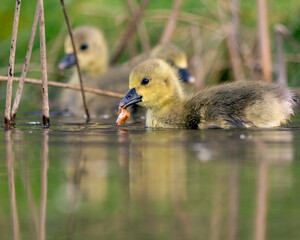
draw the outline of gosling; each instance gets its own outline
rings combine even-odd
[[[75,28],[73,32],[74,41],[78,59],[83,76],[83,82],[85,87],[98,88],[99,81],[99,77],[104,75],[107,73],[108,65],[108,50],[106,41],[102,32],[98,29],[92,26],[80,26]],[[66,111],[74,116],[84,116],[84,110],[82,100],[81,93],[77,91],[71,91],[68,89],[63,89],[60,94],[59,101],[58,100],[59,106],[62,110]],[[107,107],[108,102],[114,101],[113,104],[115,104],[119,101],[112,100],[102,96],[96,96],[90,93],[86,93],[86,97],[91,115],[93,117],[100,115],[113,114],[114,111]],[[76,62],[70,37],[68,36],[65,40],[65,56],[60,62],[58,66],[62,70],[73,67],[76,63]],[[68,81],[69,84],[74,85],[79,85],[78,75],[75,67],[71,76]],[[94,104],[96,98],[97,102],[101,102],[101,104]],[[126,91],[126,86],[124,86],[124,91]]]
[[[138,103],[147,108],[146,119],[146,126],[153,128],[183,128],[190,129],[223,128],[242,127],[246,128],[253,127],[266,128],[277,127],[287,123],[293,111],[294,102],[292,93],[285,87],[275,84],[271,84],[259,81],[242,81],[220,85],[203,90],[191,96],[185,96],[184,92],[175,70],[167,63],[159,59],[149,59],[139,64],[131,71],[129,79],[129,86],[130,90],[127,94],[120,102],[119,107],[126,108],[134,103]]]

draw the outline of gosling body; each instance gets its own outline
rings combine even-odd
[[[294,103],[293,96],[289,89],[276,84],[271,84],[259,81],[244,81],[224,84],[206,89],[196,93],[191,96],[185,96],[175,71],[170,65],[158,59],[153,59],[144,62],[134,68],[130,75],[129,87],[136,95],[127,96],[120,102],[120,106],[126,107],[131,105],[132,100],[128,97],[139,99],[141,104],[147,108],[146,121],[146,126],[154,128],[189,128],[196,129],[213,128],[250,127],[259,127],[263,128],[278,127],[287,122],[293,112],[293,107]],[[144,79],[149,79],[148,84],[143,84]]]

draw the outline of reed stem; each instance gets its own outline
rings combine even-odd
[[[13,141],[11,138],[11,131],[6,131],[5,133],[6,147],[6,157],[7,163],[8,181],[10,196],[11,213],[12,217],[13,238],[13,240],[19,240],[20,238],[20,228],[18,212],[17,203],[15,183],[14,164],[14,160],[13,151],[12,146],[13,148]]]
[[[48,183],[47,179],[48,165],[48,158],[49,148],[48,144],[49,140],[49,130],[47,129],[43,131],[42,149],[42,153],[41,174],[41,190],[40,211],[40,240],[46,240],[46,219],[47,199],[47,189]]]
[[[228,5],[227,1],[223,0],[219,1],[222,5],[222,9],[220,9],[220,18],[223,24],[223,30],[224,30],[227,47],[229,52],[230,60],[232,68],[234,80],[245,80],[240,54],[238,31],[239,33],[239,18],[237,13],[238,11],[238,1],[236,0],[232,0],[230,1],[230,5]]]
[[[47,69],[46,50],[45,29],[44,9],[43,0],[39,0],[39,20],[40,40],[40,48],[41,68],[42,88],[42,116],[43,114],[42,124],[43,128],[49,128],[50,124],[49,109],[48,88]]]
[[[173,8],[168,21],[166,25],[165,26],[163,33],[160,40],[161,43],[166,43],[170,42],[171,39],[174,31],[176,27],[177,20],[180,9],[183,2],[183,0],[174,0]]]
[[[25,59],[25,62],[23,66],[21,76],[16,94],[11,114],[11,119],[12,123],[15,123],[15,119],[16,115],[19,105],[22,94],[24,84],[24,80],[26,77],[27,71],[31,56],[33,44],[34,44],[35,35],[39,17],[39,3],[37,3],[36,10],[32,27],[32,29],[29,43]]]
[[[93,93],[99,95],[107,96],[122,99],[124,96],[124,94],[112,92],[113,91],[108,91],[100,89],[90,88],[84,88],[84,91],[87,92]],[[57,87],[70,89],[73,90],[81,91],[81,89],[79,86],[75,86],[65,83],[56,82],[52,81],[48,81],[48,85],[51,86]],[[41,85],[42,83],[42,81],[38,79],[26,78],[25,77],[24,82],[28,83]],[[7,81],[8,77],[4,76],[0,76],[0,82],[3,81]],[[20,78],[16,77],[14,77],[13,80],[16,81],[20,81]]]
[[[140,21],[145,9],[146,9],[147,5],[149,4],[150,0],[143,0],[140,5],[139,9],[138,10],[134,16],[126,31],[119,42],[120,43],[117,43],[116,49],[112,56],[110,63],[111,65],[115,64],[118,59],[123,51],[126,44],[133,34],[139,24],[139,20]]]
[[[150,40],[147,31],[147,29],[143,21],[141,21],[140,24],[137,24],[137,30],[141,43],[144,52],[145,52],[149,53],[151,48],[150,44]],[[138,9],[138,5],[136,1],[137,0],[127,0],[127,4],[129,8],[132,15],[135,13],[136,9]]]
[[[266,0],[257,0],[258,8],[258,29],[259,47],[260,59],[261,57],[262,74],[263,80],[270,82],[272,81],[272,67],[271,52],[270,39],[268,27],[268,13]]]
[[[15,54],[16,48],[17,37],[19,20],[20,10],[21,4],[21,0],[16,0],[15,12],[13,26],[12,37],[10,51],[9,65],[8,72],[8,78],[7,85],[6,98],[5,113],[4,124],[6,127],[10,127],[11,123],[11,117],[10,119],[11,111],[12,91],[12,87],[14,71]]]
[[[82,78],[81,70],[79,64],[77,53],[74,41],[71,25],[69,19],[65,5],[64,0],[60,0],[65,18],[68,28],[69,34],[73,48],[75,58],[76,62],[76,66],[79,78],[81,91],[83,101],[83,105],[85,110],[86,116],[86,121],[88,122],[90,119],[90,117],[87,103],[85,95],[83,83]]]
[[[276,26],[275,24],[274,30],[276,34],[276,48],[277,52],[276,57],[277,61],[276,64],[276,68],[277,82],[283,85],[287,85],[286,67],[284,49],[284,40],[286,29],[283,25],[279,24],[277,24]]]

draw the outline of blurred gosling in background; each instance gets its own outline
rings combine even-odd
[[[179,77],[183,82],[191,84],[195,83],[195,78],[189,73],[188,68],[188,60],[185,52],[177,46],[171,43],[164,43],[158,45],[152,49],[151,54],[150,53],[151,58],[158,58],[162,59],[166,61],[176,68],[178,71]]]
[[[106,90],[113,90],[120,93],[125,92],[129,89],[125,79],[128,78],[130,72],[130,68],[124,68],[112,69],[108,68],[108,51],[106,41],[101,31],[95,27],[89,26],[81,26],[74,29],[73,32],[74,41],[77,52],[79,63],[83,76],[83,83],[85,87],[96,88],[100,88]],[[92,117],[98,117],[99,115],[108,116],[113,115],[116,110],[112,107],[117,105],[119,100],[115,98],[86,93],[87,103]],[[82,117],[84,115],[84,111],[81,94],[79,91],[71,91],[65,88],[61,93],[59,101],[60,108],[67,111],[73,115]],[[65,56],[59,64],[59,69],[65,69],[74,66],[76,63],[69,35],[65,41]],[[73,73],[68,82],[70,84],[75,85],[79,85],[79,79],[75,67]]]
[[[77,56],[80,63],[80,67],[84,75],[95,77],[103,74],[107,71],[108,61],[108,53],[107,44],[102,32],[96,28],[91,26],[81,26],[74,29],[73,33],[74,37],[74,41],[77,52]],[[59,69],[65,69],[70,67],[76,64],[75,58],[72,45],[71,40],[69,36],[67,36],[64,47],[65,51],[65,56],[59,64]]]
[[[136,66],[131,72],[129,80],[129,86],[130,90],[126,96],[120,101],[120,106],[125,108],[135,103],[139,103],[147,108],[146,121],[146,126],[156,128],[190,128],[194,129],[213,128],[250,127],[259,127],[263,128],[278,127],[287,122],[293,112],[294,101],[291,92],[286,88],[280,85],[267,83],[260,81],[240,81],[212,87],[196,93],[192,96],[185,96],[175,70],[166,62],[159,59],[149,59]]]

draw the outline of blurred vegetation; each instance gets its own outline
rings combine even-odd
[[[186,51],[190,60],[198,54],[202,65],[201,70],[205,85],[233,79],[231,65],[224,30],[225,22],[220,17],[220,12],[224,11],[228,15],[223,3],[228,1],[216,0],[185,0],[182,6],[177,25],[172,40]],[[132,17],[127,1],[115,0],[67,0],[66,4],[70,19],[73,27],[86,24],[94,25],[102,29],[105,34],[111,55],[116,44],[121,37]],[[62,72],[57,69],[57,64],[63,55],[63,45],[64,39],[67,34],[67,30],[59,0],[55,1],[45,1],[46,39],[47,43],[48,79],[54,81],[65,81],[69,72]],[[240,8],[239,12],[240,20],[240,41],[244,56],[243,67],[247,78],[258,78],[252,74],[248,63],[257,61],[257,20],[256,1],[240,1]],[[300,0],[268,0],[273,66],[274,68],[276,57],[275,35],[273,28],[275,24],[280,23],[286,26],[295,40],[300,43]],[[172,9],[173,1],[152,0],[142,17],[146,26],[152,47],[158,43],[169,15]],[[30,36],[36,3],[24,1],[21,5],[21,11],[17,43],[15,75],[19,76],[22,68]],[[15,1],[5,1],[1,4],[0,15],[1,26],[0,37],[0,75],[7,75],[11,36],[14,15]],[[286,41],[285,48],[287,64],[288,84],[292,87],[300,86],[298,78],[300,74],[300,58],[295,54],[300,54]],[[40,101],[40,90],[38,86],[25,86],[20,108],[20,112],[25,107],[27,111],[37,109],[33,102]],[[121,63],[142,52],[142,48],[139,37],[136,33],[129,42],[118,63]],[[40,78],[39,41],[36,37],[29,69],[28,77]],[[6,83],[0,83],[0,115],[3,111],[6,87]],[[50,87],[49,91],[51,103],[55,102],[55,98],[60,91],[56,88]]]

